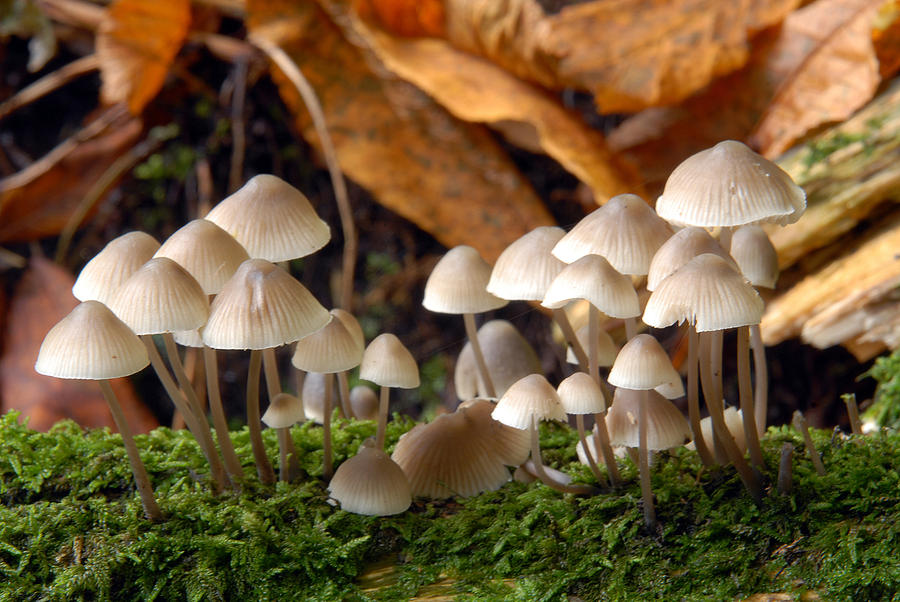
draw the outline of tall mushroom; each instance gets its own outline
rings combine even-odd
[[[390,387],[409,388],[419,387],[420,381],[418,367],[413,356],[397,337],[390,333],[383,333],[372,340],[365,349],[360,367],[360,379],[372,382],[381,387],[375,446],[379,450],[384,450],[385,434],[388,414]]]

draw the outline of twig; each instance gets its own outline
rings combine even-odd
[[[250,34],[249,40],[267,55],[292,83],[300,94],[309,112],[321,143],[323,153],[333,185],[344,237],[344,247],[340,298],[338,307],[351,311],[354,276],[357,248],[356,232],[345,182],[339,166],[336,153],[327,127],[322,109],[314,90],[300,70],[283,49],[260,36]]]
[[[777,491],[784,495],[788,495],[792,491],[793,475],[793,446],[790,442],[785,442],[782,447],[781,451],[777,481]]]
[[[244,111],[247,81],[248,59],[246,56],[237,58],[234,67],[234,75],[231,108],[232,149],[229,176],[229,194],[237,190],[243,182],[243,167],[246,143]]]
[[[75,60],[56,70],[44,76],[22,89],[0,104],[0,120],[16,110],[31,103],[61,87],[80,76],[95,70],[99,67],[99,61],[94,53]]]
[[[810,435],[807,421],[800,411],[796,410],[793,415],[793,425],[802,435],[808,452],[818,475],[824,476],[826,473],[822,460],[817,451]]]
[[[856,435],[862,435],[863,433],[856,400],[855,394],[846,394],[842,396],[842,400],[846,403],[852,433]]]

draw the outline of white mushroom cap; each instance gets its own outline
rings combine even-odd
[[[704,228],[689,226],[678,231],[662,245],[652,259],[649,272],[647,276],[647,291],[654,291],[661,281],[695,257],[704,253],[713,253],[731,262],[731,257],[721,246]]]
[[[333,313],[331,321],[319,330],[298,340],[291,361],[296,368],[309,372],[332,373],[349,370],[359,365],[362,360],[364,346],[360,340],[345,327],[344,322]]]
[[[639,431],[638,427],[639,405],[642,396],[647,395],[647,433],[648,449],[653,450],[670,449],[684,444],[692,438],[688,422],[674,404],[654,391],[638,391],[619,387],[615,392],[613,402],[606,416],[606,422],[609,433],[611,446],[639,447]]]
[[[328,225],[320,219],[304,194],[283,180],[273,175],[261,174],[250,179],[237,191],[217,204],[207,215],[206,219],[213,222],[230,234],[245,248],[251,258],[259,258],[274,262],[285,261],[309,255],[324,246],[331,239]]]
[[[498,395],[502,395],[509,386],[524,376],[541,371],[540,360],[532,347],[510,322],[503,320],[491,320],[483,324],[478,331],[478,337],[489,373]],[[464,400],[477,397],[478,376],[477,367],[471,343],[466,343],[457,359],[454,372],[454,382],[456,393],[459,399]]]
[[[302,422],[305,418],[303,404],[300,399],[292,395],[283,392],[275,395],[261,419],[266,425],[272,428],[287,428],[298,422]]]
[[[528,429],[534,419],[539,420],[551,420],[566,421],[566,415],[555,388],[542,375],[532,374],[521,379],[512,385],[500,399],[492,413],[492,417],[499,422],[518,429]]]
[[[350,391],[350,402],[351,408],[355,416],[362,420],[377,420],[378,415],[379,403],[377,394],[370,388],[364,385],[356,385]]]
[[[141,370],[149,364],[147,351],[140,339],[102,303],[91,299],[78,305],[48,332],[41,345],[34,370],[40,374],[59,378],[99,380],[127,376]]]
[[[491,273],[491,267],[472,246],[460,245],[449,250],[438,262],[433,269],[425,285],[423,305],[429,311],[452,314],[472,314],[486,312],[506,305],[507,301],[491,294],[486,289]]]
[[[545,293],[551,282],[566,265],[552,255],[551,251],[560,239],[565,235],[565,231],[559,227],[541,226],[524,235],[509,245],[499,256],[493,268],[487,288],[489,292],[503,299],[540,301],[545,297]]]
[[[584,299],[607,316],[618,318],[630,318],[639,316],[641,312],[637,294],[630,278],[616,271],[604,257],[597,255],[586,255],[569,264],[560,272],[547,289],[542,305],[552,309],[557,309],[576,299]]]
[[[567,414],[591,414],[606,412],[606,402],[601,387],[591,376],[583,372],[576,372],[562,381],[557,388],[558,395]]]
[[[661,217],[673,224],[707,227],[734,227],[752,223],[772,222],[783,225],[797,221],[806,208],[806,194],[783,169],[753,151],[742,142],[727,140],[693,155],[676,167],[667,180],[663,194],[657,199],[656,210]]]
[[[168,257],[183,267],[199,282],[205,293],[209,295],[218,293],[244,260],[250,259],[247,252],[233,237],[214,223],[204,219],[195,219],[172,234],[155,253],[154,257]]]
[[[96,300],[108,304],[113,295],[120,285],[153,256],[160,245],[152,236],[140,231],[134,231],[122,235],[112,240],[93,258],[82,269],[72,289],[73,294],[79,301]]]
[[[385,516],[403,513],[411,505],[411,491],[409,482],[401,467],[381,450],[366,442],[360,448],[356,455],[342,463],[337,469],[328,487],[331,497],[339,502],[343,510],[358,514],[374,516]]]
[[[753,286],[765,288],[774,288],[779,275],[779,268],[777,251],[763,228],[757,225],[746,225],[736,229],[732,236],[730,251],[742,274]]]
[[[669,357],[656,339],[651,335],[645,333],[637,335],[628,341],[621,349],[610,371],[608,379],[609,383],[617,387],[623,387],[636,390],[646,390],[664,386],[668,391],[681,387],[679,396],[684,394],[681,378],[673,366]]]
[[[409,351],[396,336],[390,333],[383,333],[371,341],[365,350],[360,367],[360,379],[369,381],[381,386],[405,388],[414,388],[419,386],[420,380],[417,364]]]

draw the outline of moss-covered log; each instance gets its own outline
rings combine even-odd
[[[653,488],[658,498],[659,531],[644,531],[635,466],[624,465],[625,488],[589,498],[562,495],[540,484],[510,483],[498,491],[472,498],[436,502],[420,500],[400,516],[381,518],[352,515],[330,505],[321,479],[321,428],[308,423],[292,430],[308,479],[295,484],[256,485],[247,430],[235,433],[234,439],[248,479],[243,493],[215,497],[208,486],[202,453],[186,432],[159,429],[137,439],[167,520],[156,525],[143,519],[120,438],[105,431],[84,431],[72,422],[63,422],[46,434],[28,430],[12,412],[0,420],[0,600],[74,599],[279,599],[405,599],[417,596],[473,596],[478,599],[564,600],[568,594],[584,599],[734,599],[764,592],[816,593],[829,600],[883,599],[900,589],[900,436],[886,432],[863,438],[814,433],[828,473],[820,478],[803,454],[796,454],[792,495],[780,495],[772,489],[758,505],[744,491],[733,470],[703,471],[694,452],[683,450],[660,458],[653,471]],[[575,434],[565,426],[548,427],[541,434],[547,462],[589,482],[589,470],[573,462]],[[374,423],[336,421],[334,458],[340,463],[374,432]],[[783,442],[803,446],[796,431],[771,428],[763,445],[769,479],[774,481]],[[413,423],[399,419],[388,430],[389,446]],[[274,431],[266,431],[267,451],[275,462],[277,445]]]

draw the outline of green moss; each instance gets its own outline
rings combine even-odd
[[[896,429],[900,428],[900,351],[896,351],[891,354],[877,358],[871,368],[859,378],[874,378],[877,382],[874,403],[865,413],[865,417],[873,421],[878,425]]]
[[[800,437],[790,428],[770,429],[764,445],[769,477],[774,475],[782,442],[791,441],[796,447],[794,491],[789,497],[770,492],[758,505],[746,495],[732,470],[702,471],[694,453],[684,449],[660,458],[652,474],[660,527],[654,534],[644,530],[634,467],[624,464],[627,487],[587,499],[559,494],[539,484],[510,483],[501,490],[458,501],[416,501],[410,511],[395,517],[375,518],[349,514],[331,506],[320,478],[321,428],[306,423],[292,431],[309,477],[301,483],[263,488],[255,478],[246,430],[234,433],[248,480],[243,494],[211,495],[201,454],[188,434],[161,428],[137,440],[168,521],[156,525],[143,520],[120,438],[103,431],[85,431],[67,421],[46,434],[29,431],[12,412],[0,420],[0,600],[75,599],[307,599],[394,600],[437,592],[466,599],[563,600],[571,594],[584,599],[734,599],[772,590],[798,595],[811,589],[828,600],[890,599],[900,588],[900,435],[884,432],[866,438],[832,439],[830,432],[813,433],[829,473],[818,478],[804,453]],[[567,427],[544,426],[541,436],[548,463],[588,482],[590,473],[573,462],[575,437]],[[336,421],[335,460],[341,462],[375,431],[372,423]],[[389,446],[413,424],[403,419],[392,422],[388,432]],[[278,456],[272,431],[264,433],[273,462]]]

